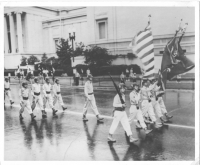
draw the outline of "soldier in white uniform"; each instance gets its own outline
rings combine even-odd
[[[35,83],[32,85],[32,91],[33,99],[36,105],[38,102],[39,107],[42,112],[42,117],[45,118],[47,117],[44,106],[43,105],[43,100],[41,96],[41,87],[40,85],[37,77],[35,77],[34,80]]]
[[[156,92],[159,91],[160,87],[159,87],[156,85],[154,85],[155,81],[152,81],[152,85],[150,81],[151,80],[147,80],[147,85],[148,85],[150,89],[152,89],[149,93],[149,94],[151,101],[153,107],[155,112],[160,119],[162,123],[164,123],[167,121],[163,118],[163,114],[162,114],[160,106],[158,102],[158,98],[156,96]]]
[[[112,142],[116,142],[116,140],[112,137],[115,131],[118,126],[118,125],[120,121],[123,127],[126,132],[127,136],[128,136],[131,143],[138,141],[138,139],[134,139],[132,136],[132,132],[130,127],[129,120],[126,113],[125,109],[126,105],[121,103],[120,96],[117,94],[114,98],[113,104],[114,110],[114,116],[112,124],[110,128],[108,137],[108,141]],[[125,103],[125,85],[122,83],[120,83],[119,86],[120,92]]]
[[[95,114],[97,118],[97,120],[101,122],[103,119],[103,118],[99,116],[99,113],[96,105],[96,101],[94,96],[93,89],[92,79],[93,77],[92,75],[88,75],[87,78],[87,80],[84,87],[84,92],[86,97],[86,101],[84,105],[83,112],[83,121],[88,121],[87,117],[86,119],[87,109],[88,105],[91,104],[91,107]]]
[[[143,81],[141,90],[140,94],[141,92],[141,97],[142,105],[141,103],[142,108],[141,108],[143,115],[145,118],[146,119],[150,117],[151,121],[155,124],[156,124],[156,118],[153,107],[151,101],[150,96],[149,98],[149,93],[151,90],[151,88],[148,88],[147,82],[145,81]],[[146,121],[148,121],[147,119]]]
[[[19,117],[21,121],[23,119],[22,114],[24,111],[25,108],[27,111],[30,115],[32,120],[34,120],[35,116],[36,117],[33,113],[33,111],[32,111],[30,102],[29,97],[29,93],[28,84],[25,82],[22,83],[22,89],[21,87],[19,95],[20,97],[20,102],[21,108],[19,112]]]
[[[164,102],[162,96],[165,92],[166,91],[161,91],[157,90],[156,92],[157,93],[155,93],[157,97],[157,102],[159,103],[161,110],[161,112],[164,116],[165,114],[166,119],[168,120],[172,118],[173,116],[168,115]],[[156,79],[154,79],[152,83],[153,83],[158,80]],[[156,88],[158,89],[158,87],[156,84]]]
[[[56,114],[57,110],[55,110],[53,103],[53,99],[51,94],[52,86],[51,86],[49,78],[46,78],[45,82],[46,80],[46,82],[43,86],[43,92],[45,100],[45,108],[47,103],[48,102],[51,109],[52,109],[54,117]]]
[[[129,120],[130,125],[134,120],[135,119],[137,120],[136,124],[136,128],[140,128],[144,129],[145,133],[147,134],[152,131],[151,130],[147,130],[147,127],[144,120],[141,109],[141,103],[140,96],[141,98],[139,91],[139,85],[135,83],[131,86],[133,87],[133,91],[131,92],[129,96],[130,96],[130,100],[131,106],[129,110],[130,113]]]
[[[5,105],[5,101],[6,95],[10,101],[11,107],[14,102],[12,99],[10,85],[9,80],[6,76],[4,83],[4,103]]]
[[[62,99],[61,92],[60,88],[59,79],[57,79],[56,78],[55,83],[53,86],[54,100],[53,104],[55,107],[55,105],[58,100],[58,103],[62,106],[63,110],[63,111],[67,109],[67,107],[65,107]]]

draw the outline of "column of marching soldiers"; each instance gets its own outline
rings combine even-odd
[[[158,86],[158,79],[154,78],[150,80],[148,79],[142,81],[141,87],[136,83],[131,84],[132,90],[129,96],[131,105],[129,111],[129,118],[125,110],[126,106],[125,101],[125,95],[126,87],[124,81],[121,81],[118,86],[118,90],[113,102],[113,121],[109,130],[108,141],[111,142],[116,142],[116,140],[112,137],[120,121],[126,134],[129,138],[130,144],[139,140],[132,137],[131,123],[134,122],[137,129],[142,129],[147,135],[152,131],[147,125],[149,124],[154,125],[154,129],[161,127],[164,123],[169,121],[173,116],[168,115],[162,96],[166,91],[160,91],[160,86]],[[33,113],[37,103],[40,110],[41,110],[42,118],[47,118],[46,108],[47,102],[52,110],[52,115],[55,116],[57,111],[59,111],[54,108],[57,101],[62,107],[64,112],[67,108],[64,104],[62,99],[60,86],[58,77],[56,78],[53,85],[50,84],[50,80],[48,77],[44,77],[45,83],[41,86],[37,77],[34,78],[34,83],[32,84],[30,77],[23,82],[19,91],[20,101],[20,105],[19,116],[20,120],[24,120],[22,115],[25,109],[30,115],[33,122],[36,116]],[[87,74],[87,81],[85,82],[84,91],[86,99],[83,109],[83,121],[86,122],[89,120],[86,117],[88,106],[90,105],[96,116],[98,122],[103,122],[103,119],[99,113],[94,95],[92,81],[93,77],[91,74]],[[11,92],[10,85],[8,77],[6,77],[4,87],[4,94],[9,98],[11,106],[14,102],[11,96]],[[29,94],[30,90],[33,98],[32,105],[30,99]],[[29,89],[27,81],[31,82],[31,89]],[[158,116],[160,120],[156,119],[156,115]],[[53,91],[53,95],[52,97],[51,91]],[[4,99],[4,105],[5,103],[5,97]]]

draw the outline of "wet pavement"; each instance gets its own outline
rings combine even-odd
[[[167,92],[163,99],[164,99],[169,114],[174,116],[172,122],[154,131],[147,136],[140,130],[136,130],[134,124],[131,125],[134,138],[139,138],[139,141],[134,144],[129,144],[121,125],[120,123],[113,137],[118,141],[112,145],[107,142],[107,137],[110,126],[112,122],[112,108],[113,98],[116,93],[114,90],[110,91],[106,90],[94,90],[97,104],[99,111],[105,118],[103,123],[98,123],[91,109],[88,109],[88,117],[89,121],[85,123],[82,120],[82,110],[85,98],[84,99],[83,89],[62,88],[62,94],[64,103],[68,106],[68,110],[64,112],[59,110],[56,117],[52,117],[52,113],[50,109],[47,109],[47,119],[42,119],[40,111],[36,109],[34,112],[37,117],[35,122],[31,122],[30,117],[26,111],[23,113],[24,119],[21,123],[18,116],[19,112],[19,102],[18,93],[19,85],[12,85],[11,87],[13,96],[15,103],[13,108],[6,104],[5,109],[5,135],[4,160],[74,160],[78,161],[85,160],[175,160],[194,160],[195,154],[195,123],[194,117],[195,113],[194,102],[194,91],[167,91]],[[126,91],[127,114],[130,105],[128,96],[130,91]],[[57,109],[61,109],[58,105]]]

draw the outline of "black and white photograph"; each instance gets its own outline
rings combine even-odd
[[[199,85],[196,79],[199,74],[199,22],[199,2],[164,5],[148,5],[144,6],[126,5],[88,5],[83,3],[75,5],[51,5],[51,1],[43,5],[14,5],[4,4],[3,9],[2,44],[4,48],[3,52],[4,74],[4,111],[2,111],[3,153],[2,162],[11,161],[129,161],[137,161],[141,162],[156,161],[164,162],[169,161],[187,161],[194,165],[199,164],[198,150],[199,146],[199,132],[196,132],[199,127],[199,108],[195,105],[199,104]]]

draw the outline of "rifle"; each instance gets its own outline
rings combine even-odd
[[[108,74],[110,77],[116,90],[116,91],[119,96],[120,100],[122,104],[125,104],[125,102],[122,97],[122,96],[118,87],[111,76],[109,72]]]

